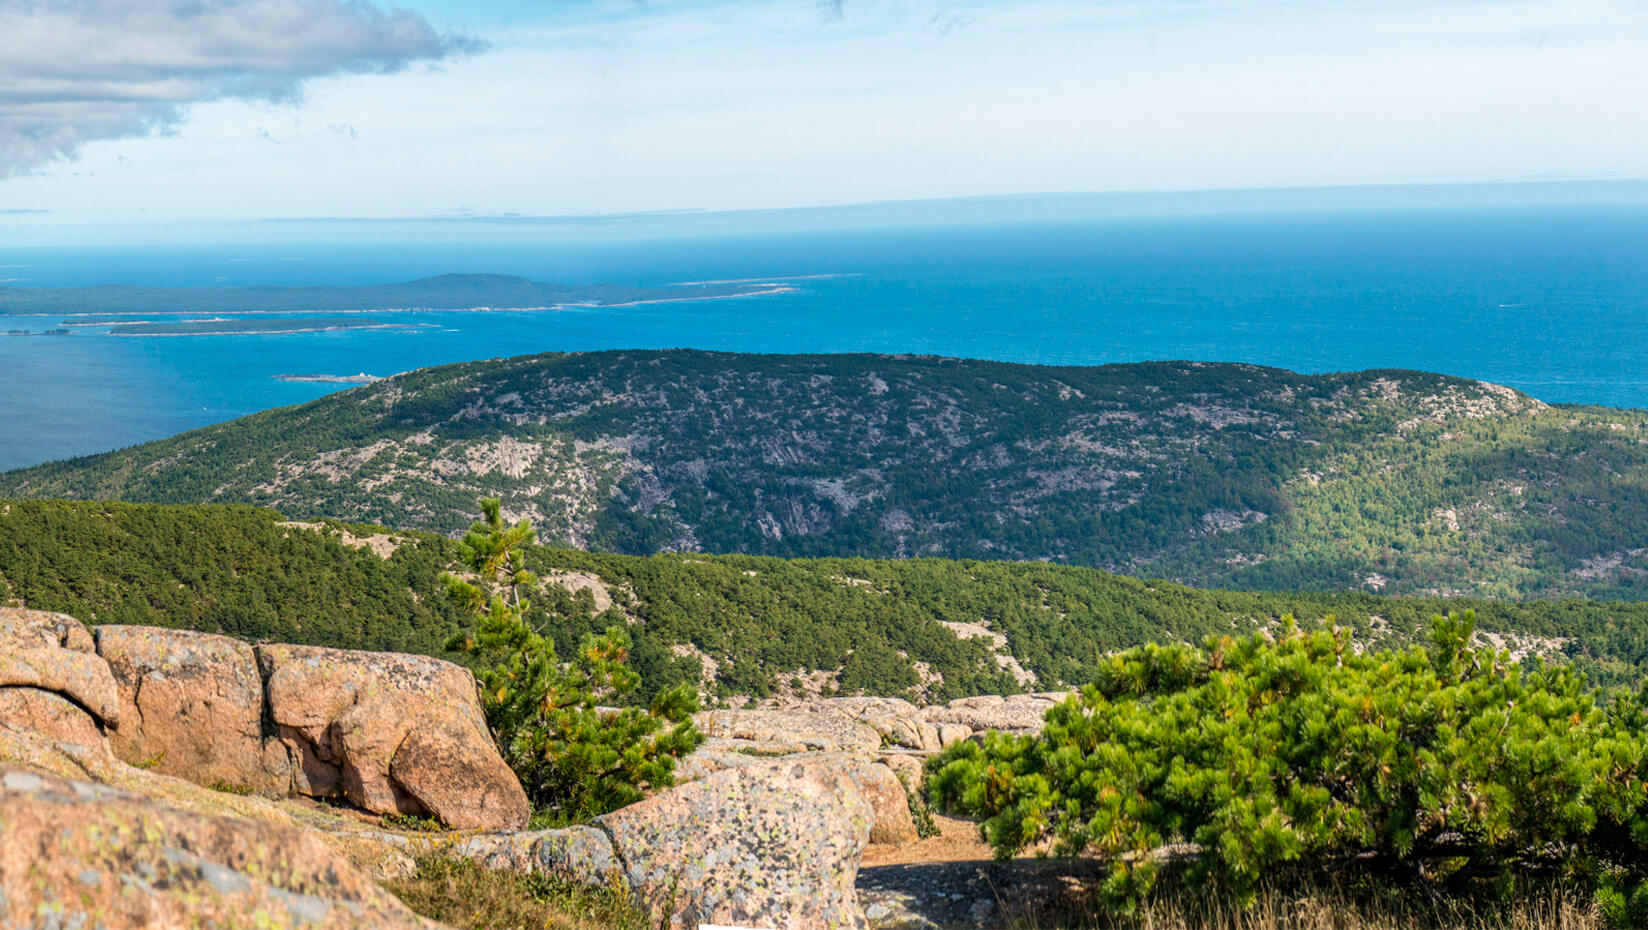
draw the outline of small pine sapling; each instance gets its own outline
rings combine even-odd
[[[481,500],[482,517],[461,540],[457,549],[470,574],[442,576],[449,596],[476,617],[473,631],[454,640],[452,646],[484,657],[491,666],[480,673],[486,714],[505,758],[517,774],[543,821],[570,822],[609,811],[641,799],[648,791],[673,785],[676,760],[695,749],[704,739],[690,719],[700,703],[696,689],[688,682],[660,693],[648,707],[623,706],[640,685],[640,676],[627,664],[632,640],[621,625],[585,637],[570,662],[562,664],[551,639],[528,623],[529,602],[522,594],[536,589],[539,579],[525,567],[525,553],[535,537],[529,522],[505,526],[498,499]]]

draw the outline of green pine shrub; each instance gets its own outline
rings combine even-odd
[[[483,706],[504,757],[520,779],[536,811],[535,823],[567,823],[597,815],[640,800],[648,790],[672,786],[676,761],[697,747],[703,738],[690,719],[699,706],[697,689],[687,682],[659,692],[648,706],[620,706],[640,687],[640,675],[628,665],[631,640],[621,625],[585,635],[572,661],[562,664],[550,638],[526,622],[530,607],[520,592],[537,588],[538,578],[524,567],[525,548],[534,539],[530,523],[504,526],[498,499],[480,501],[484,516],[458,544],[459,556],[472,574],[468,577],[444,576],[449,596],[476,617],[474,631],[450,644],[482,657]]]
[[[1259,889],[1281,881],[1346,871],[1424,885],[1430,893],[1507,891],[1528,878],[1540,877],[1592,887],[1606,916],[1620,924],[1648,915],[1637,889],[1648,843],[1648,745],[1644,709],[1648,693],[1599,692],[1570,666],[1512,662],[1506,653],[1471,647],[1474,615],[1436,617],[1427,644],[1398,651],[1358,651],[1344,630],[1301,631],[1289,619],[1273,641],[1263,635],[1209,638],[1202,647],[1146,645],[1109,658],[1092,683],[1048,713],[1046,731],[1036,736],[988,735],[983,744],[960,743],[931,763],[930,789],[935,807],[981,817],[983,835],[1003,858],[1029,848],[1058,855],[1095,855],[1107,863],[1102,891],[1111,908],[1129,913],[1150,897],[1171,844],[1190,844],[1185,879],[1192,890],[1251,903]]]

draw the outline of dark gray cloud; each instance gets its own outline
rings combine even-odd
[[[417,61],[433,61],[482,49],[476,40],[439,32],[422,17],[403,10],[381,10],[359,0],[0,0],[0,178],[21,174],[58,159],[73,159],[86,142],[167,131],[175,126],[191,103],[226,98],[287,102],[298,98],[306,81],[333,73],[390,73]]]

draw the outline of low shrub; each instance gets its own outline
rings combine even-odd
[[[1618,924],[1643,918],[1636,889],[1648,842],[1648,748],[1644,692],[1600,692],[1569,666],[1513,662],[1507,653],[1472,647],[1473,615],[1435,618],[1427,644],[1398,651],[1359,651],[1342,629],[1299,630],[1290,619],[1276,636],[1212,637],[1200,647],[1147,645],[1110,658],[1092,683],[1048,713],[1046,730],[1032,737],[990,733],[983,742],[953,746],[931,765],[930,792],[936,807],[982,818],[983,835],[1003,858],[1029,848],[1056,855],[1095,855],[1107,864],[1101,889],[1108,907],[1127,914],[1148,900],[1164,865],[1163,848],[1182,843],[1189,889],[1248,906],[1262,885],[1349,870],[1403,886],[1424,885],[1429,893],[1502,894],[1529,877],[1560,878],[1598,891],[1598,902]]]

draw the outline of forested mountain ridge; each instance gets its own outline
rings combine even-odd
[[[1058,367],[906,356],[850,355],[771,356],[675,350],[538,355],[433,368],[126,450],[0,475],[0,495],[188,503],[244,502],[275,507],[294,518],[329,517],[453,533],[468,525],[478,495],[501,496],[508,515],[532,518],[546,538],[582,548],[628,552],[683,550],[789,556],[944,557],[1068,562],[1204,585],[1270,589],[1342,589],[1513,597],[1648,596],[1648,413],[1549,406],[1509,388],[1431,374],[1394,370],[1311,376],[1249,365],[1177,363]]]
[[[1309,623],[1334,615],[1366,644],[1408,640],[1438,611],[1474,609],[1489,641],[1517,652],[1570,658],[1600,683],[1633,683],[1648,671],[1648,603],[1454,600],[1365,594],[1272,594],[1194,589],[1073,566],[995,561],[814,559],[688,554],[626,556],[542,546],[529,549],[529,564],[543,581],[531,597],[531,619],[568,657],[584,633],[623,622],[635,640],[631,658],[651,694],[680,680],[699,680],[712,700],[836,691],[938,700],[973,694],[1056,688],[1090,681],[1106,655],[1147,642],[1196,642],[1209,635],[1273,626],[1287,613]],[[0,604],[67,612],[89,624],[144,624],[218,632],[247,639],[441,655],[465,663],[472,658],[443,649],[471,621],[442,594],[441,573],[458,565],[455,541],[437,535],[326,522],[294,523],[271,511],[242,506],[168,506],[50,501],[0,502]]]

